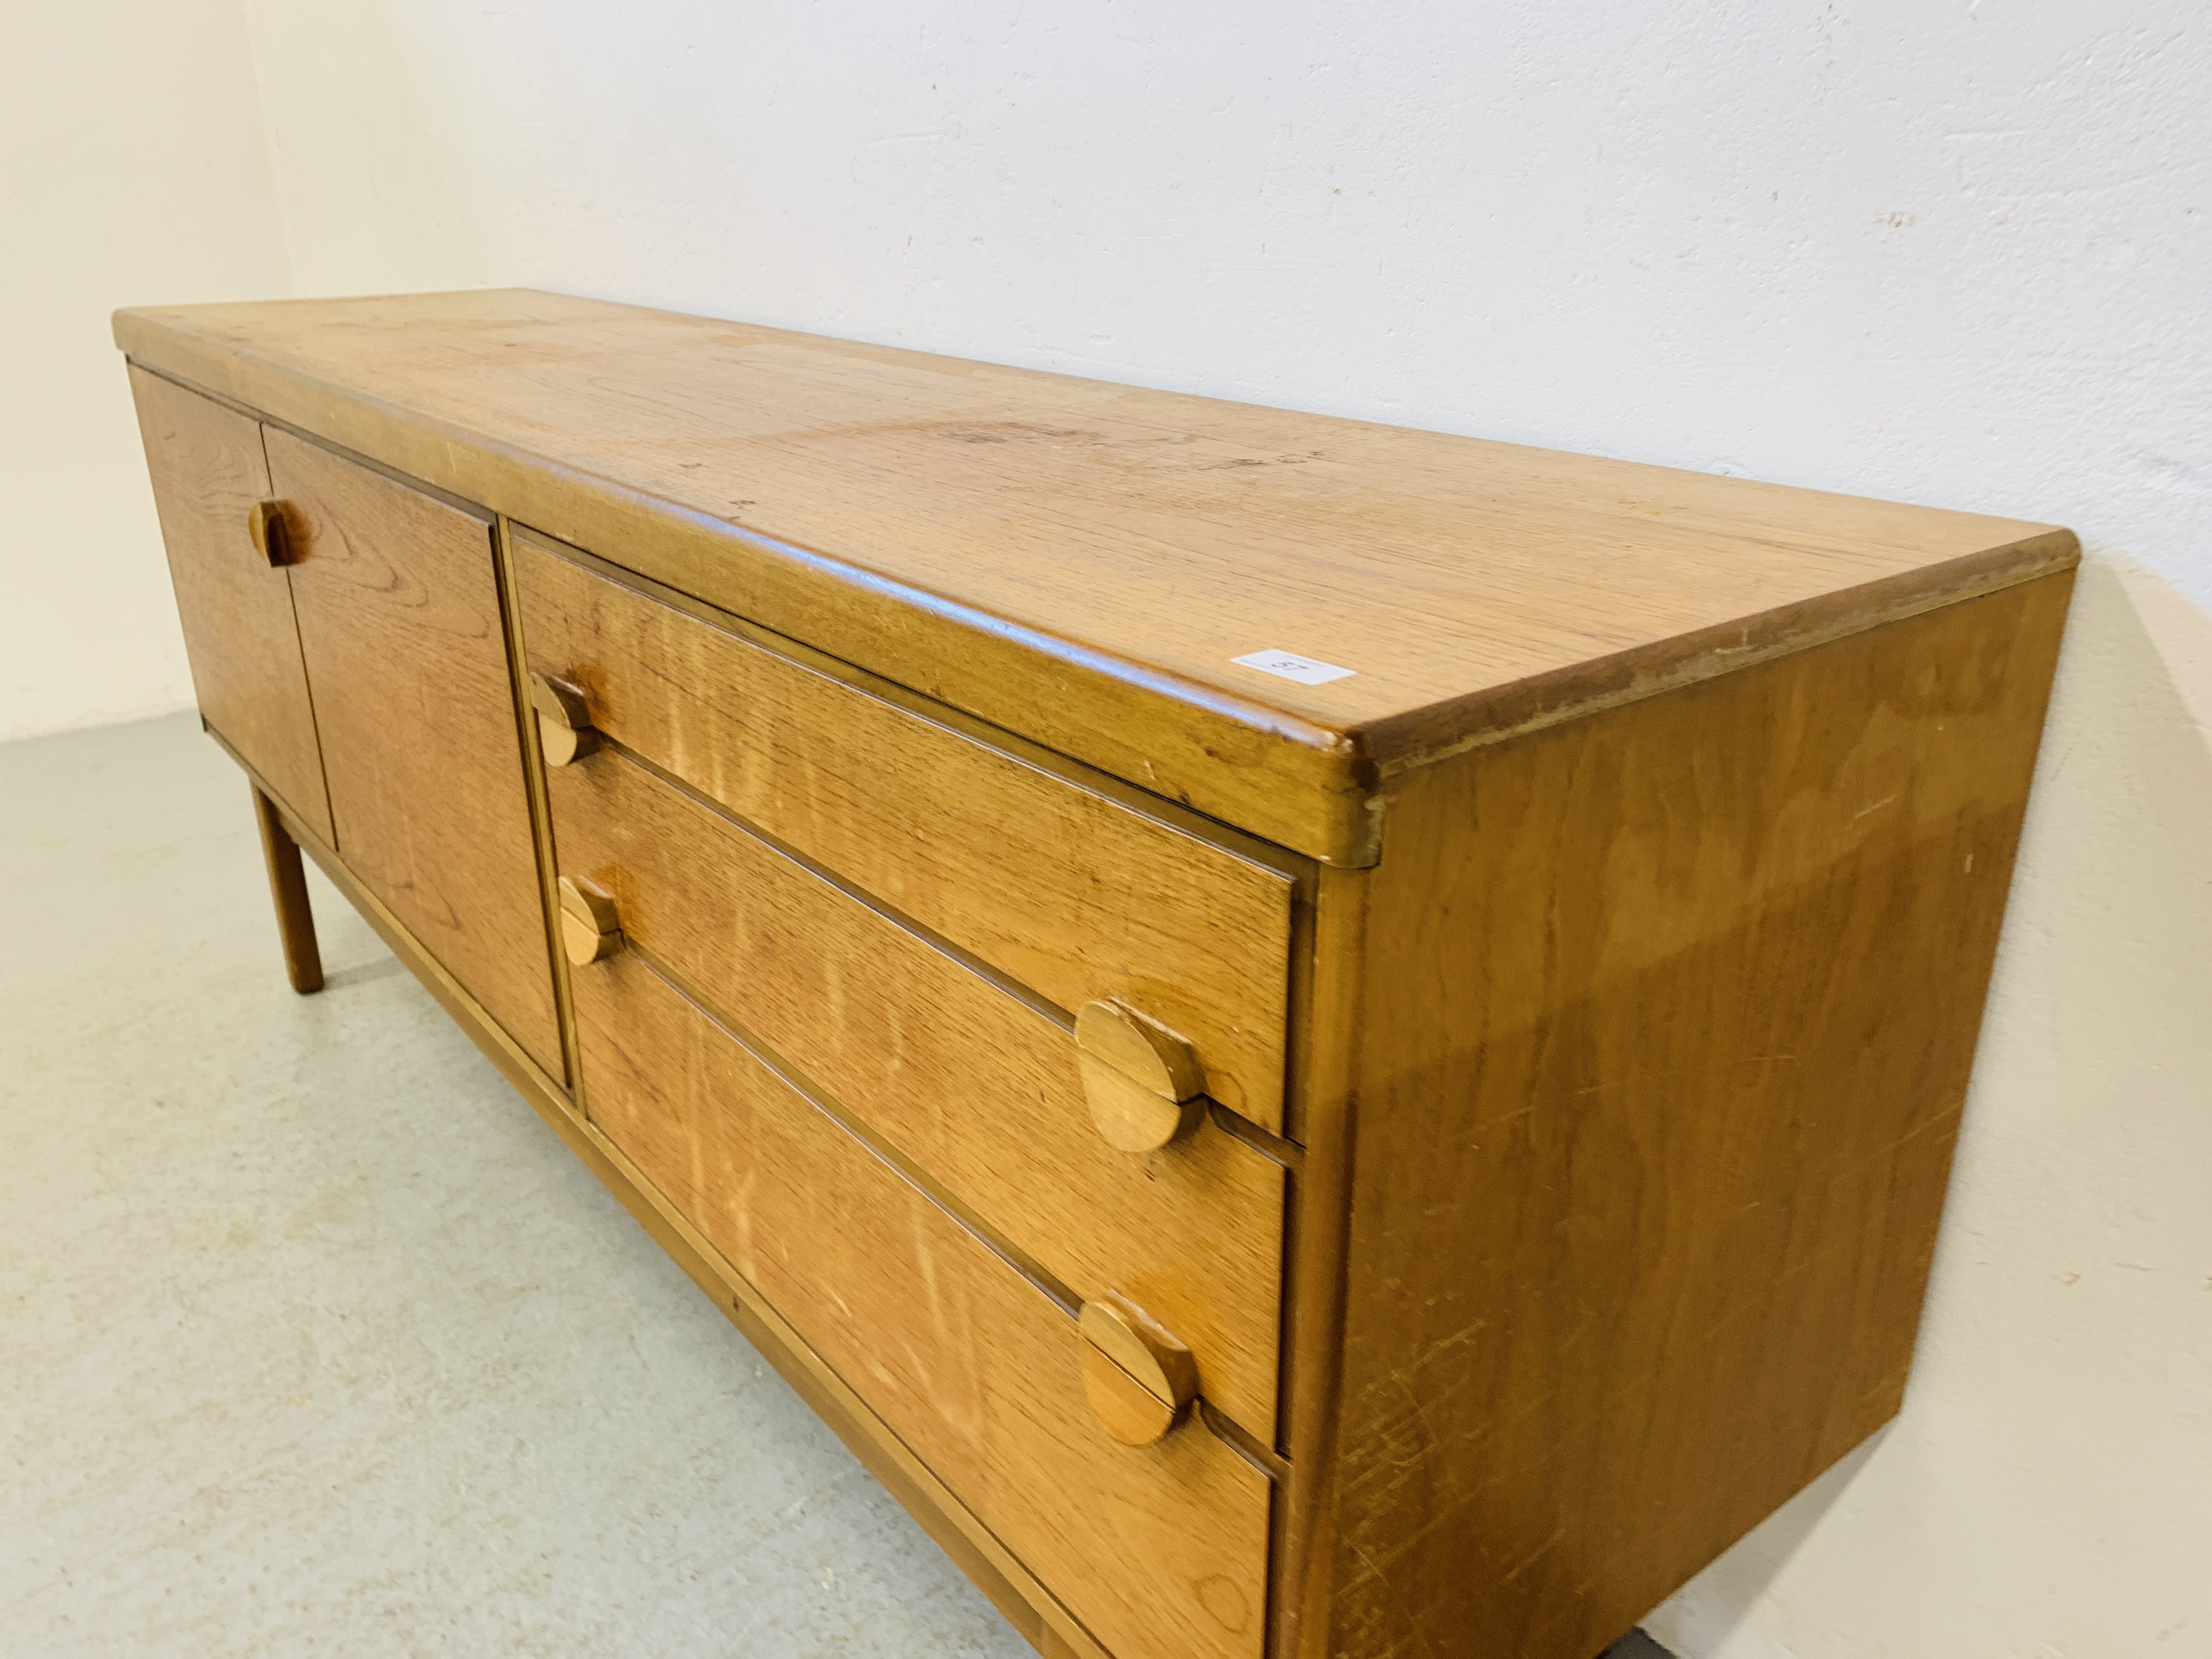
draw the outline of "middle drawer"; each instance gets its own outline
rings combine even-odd
[[[1207,1121],[1154,1153],[1116,1152],[1092,1127],[1073,1033],[1036,1008],[614,750],[547,773],[560,870],[611,894],[625,939],[676,975],[1080,1298],[1121,1292],[1174,1332],[1196,1355],[1204,1397],[1264,1442],[1274,1437],[1285,1173],[1277,1163]]]

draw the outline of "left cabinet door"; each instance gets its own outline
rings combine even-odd
[[[337,848],[346,865],[525,1052],[556,1081],[564,1076],[548,933],[489,520],[273,427],[264,433],[270,479],[294,534],[293,593],[321,743]]]
[[[129,373],[199,708],[206,723],[252,768],[284,806],[328,842],[332,827],[288,572],[256,550],[249,534],[249,514],[272,494],[260,426],[252,419],[133,366]]]

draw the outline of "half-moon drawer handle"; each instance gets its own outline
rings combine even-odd
[[[562,875],[558,880],[561,928],[564,951],[571,963],[580,968],[601,960],[622,950],[624,942],[614,900],[605,890],[590,883]]]
[[[281,500],[259,500],[248,509],[248,532],[252,544],[272,568],[295,563],[304,549],[304,538],[297,533],[295,518],[288,504]]]
[[[1105,1299],[1084,1303],[1078,1317],[1084,1385],[1091,1408],[1109,1433],[1126,1444],[1142,1446],[1158,1441],[1182,1419],[1198,1393],[1197,1365],[1189,1349],[1125,1297],[1111,1294]]]
[[[1195,1127],[1203,1109],[1204,1071],[1194,1046],[1178,1034],[1116,999],[1087,1001],[1077,1011],[1076,1034],[1084,1090],[1096,1127],[1110,1146],[1128,1152],[1151,1152],[1164,1146]]]
[[[548,765],[563,766],[596,750],[599,734],[592,725],[586,694],[572,683],[534,672],[529,677],[532,708],[536,714],[542,750]]]

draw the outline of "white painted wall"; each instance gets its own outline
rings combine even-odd
[[[523,283],[1179,388],[2073,525],[2089,546],[1911,1397],[1901,1422],[1655,1615],[1650,1628],[1691,1659],[2179,1659],[2212,1649],[2212,25],[2191,0],[1770,0],[1770,3],[1067,3],[736,5],[697,0],[468,9],[431,0],[244,0],[297,289],[311,294]],[[98,284],[148,301],[273,291],[282,266],[162,268],[160,229],[120,212]],[[61,447],[106,478],[137,464],[112,420]],[[167,602],[132,545],[131,603],[148,613]],[[88,347],[83,371],[108,398],[120,379]],[[242,139],[211,166],[258,180]]]
[[[260,100],[239,0],[98,0],[98,3],[37,5],[24,0],[0,12],[0,739],[189,707],[191,690],[123,369],[109,339],[108,313],[122,303],[281,295],[290,282]]]

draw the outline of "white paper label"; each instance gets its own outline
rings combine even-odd
[[[1234,664],[1309,685],[1320,685],[1352,676],[1358,672],[1280,650],[1268,649],[1232,659]]]

